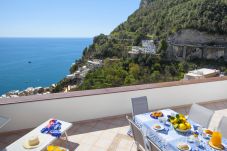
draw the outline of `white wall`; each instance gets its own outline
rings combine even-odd
[[[16,130],[35,127],[48,119],[52,117],[67,121],[73,122],[78,121],[91,119],[112,116],[124,114],[131,112],[131,105],[130,98],[134,97],[143,96],[148,96],[149,106],[151,110],[159,108],[168,108],[172,106],[176,106],[194,103],[195,102],[203,102],[215,100],[227,99],[227,80],[225,81],[220,81],[205,83],[186,85],[170,87],[151,89],[135,91],[116,93],[90,96],[70,98],[50,100],[46,101],[4,105],[0,106],[0,115],[3,116],[10,117],[11,121],[4,127],[0,131],[1,132]]]

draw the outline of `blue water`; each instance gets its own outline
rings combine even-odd
[[[11,90],[22,90],[28,87],[39,87],[37,86],[45,87],[57,82],[63,78],[69,73],[69,69],[72,63],[77,59],[81,57],[84,48],[92,43],[92,39],[90,38],[85,39],[73,38],[0,38],[0,94],[6,93]]]

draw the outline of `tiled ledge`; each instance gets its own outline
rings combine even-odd
[[[43,95],[38,95],[26,96],[14,98],[4,98],[0,99],[0,105],[4,105],[21,103],[32,102],[49,100],[58,99],[68,98],[79,97],[107,94],[114,93],[126,92],[131,91],[135,91],[149,89],[161,88],[168,87],[178,86],[194,84],[205,83],[210,82],[223,81],[227,80],[227,79],[226,75],[225,77],[218,77],[203,79],[196,80],[182,81],[165,82],[161,83],[157,83],[140,85],[127,86],[121,87],[109,88],[92,90],[78,91],[63,93],[55,93]]]

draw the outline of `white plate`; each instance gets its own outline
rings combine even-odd
[[[163,130],[164,128],[164,126],[159,124],[155,124],[154,126],[153,124],[153,129],[159,131],[159,130]],[[156,126],[160,126],[160,128],[156,128]]]
[[[190,151],[191,150],[191,146],[187,143],[182,142],[177,144],[177,148],[182,151]],[[187,145],[189,149],[188,150],[184,150],[180,149],[181,144],[182,145]]]

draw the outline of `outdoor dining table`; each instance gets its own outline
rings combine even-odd
[[[191,134],[192,133],[182,133],[178,132],[174,129],[172,125],[164,125],[166,124],[160,122],[160,120],[152,118],[150,115],[152,113],[145,113],[143,114],[135,115],[134,120],[136,124],[142,131],[144,136],[146,136],[162,150],[165,151],[180,151],[177,147],[178,143],[186,143],[190,145],[192,151],[198,149],[196,150],[203,151],[212,151],[216,150],[209,146],[208,141],[210,140],[203,138],[201,134],[198,137],[200,141],[199,142],[200,145],[197,145],[195,142],[191,143],[188,142],[188,139]],[[174,115],[178,114],[178,113],[170,109],[165,109],[161,111],[166,119],[168,115]],[[162,125],[164,126],[164,130],[158,131],[154,130],[153,127],[156,124]],[[194,131],[194,126],[196,125],[200,125],[198,124],[193,121],[189,119],[188,120],[192,126],[191,131]],[[227,146],[227,139],[223,138],[222,142],[224,146]],[[227,147],[225,147],[225,150],[227,150]]]

